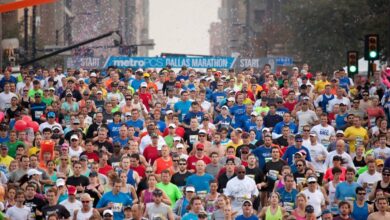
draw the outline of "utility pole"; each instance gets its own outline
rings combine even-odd
[[[29,10],[26,6],[26,8],[24,8],[24,61],[27,61],[28,59],[28,14]]]
[[[33,6],[32,13],[32,59],[35,59],[36,55],[36,12],[37,6]]]

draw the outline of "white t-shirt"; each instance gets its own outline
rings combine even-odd
[[[335,98],[329,101],[329,110],[332,111],[333,111],[333,106],[337,104],[343,103],[347,105],[348,109],[350,108],[350,100],[348,98],[344,97],[343,97],[340,99],[336,97]]]
[[[335,130],[333,126],[328,125],[325,127],[320,124],[319,124],[312,127],[311,131],[316,133],[317,134],[318,142],[322,144],[323,145],[327,148],[329,146],[330,142],[330,138],[331,136],[335,136]]]
[[[333,157],[336,155],[341,156],[343,160],[341,165],[346,168],[349,166],[355,169],[355,167],[353,163],[353,161],[351,157],[348,153],[344,152],[340,155],[341,154],[338,154],[336,150],[332,151],[328,154],[328,155],[325,162],[327,168],[332,168],[333,166]]]
[[[224,191],[224,194],[228,196],[232,196],[235,198],[232,202],[232,207],[234,211],[242,212],[242,205],[243,201],[252,198],[253,195],[256,196],[259,194],[255,181],[251,178],[246,176],[241,180],[236,177],[233,178],[228,181],[226,187]]]
[[[59,204],[62,205],[68,210],[70,214],[70,218],[68,219],[73,219],[73,215],[75,210],[81,210],[82,206],[82,204],[79,200],[75,200],[72,204],[68,199],[63,201]]]
[[[376,148],[373,150],[375,158],[378,159],[382,159],[384,161],[388,158],[390,157],[390,148],[388,147],[384,147],[386,148],[381,149],[383,148]]]
[[[314,167],[315,171],[322,173],[326,173],[325,172],[327,168],[325,162],[326,159],[328,155],[328,153],[326,149],[322,144],[318,143],[317,143],[314,145],[310,144],[308,147],[311,159],[311,162]],[[321,157],[323,158],[323,161],[317,161],[317,157],[318,158]]]
[[[8,218],[12,220],[16,220],[29,219],[30,212],[30,208],[26,206],[24,206],[21,208],[15,207],[17,206],[12,206],[11,208],[7,209],[6,214],[7,218]]]
[[[374,184],[375,183],[383,179],[380,173],[376,172],[372,175],[369,174],[368,171],[366,171],[360,175],[359,176],[357,180],[357,183],[362,186],[363,186],[364,183],[367,183],[366,191],[368,197],[368,194],[372,191]]]
[[[83,149],[79,146],[77,150],[75,150],[71,147],[69,147],[69,157],[71,157],[75,156],[80,157],[80,155],[83,151]]]
[[[299,131],[302,131],[303,127],[303,126],[313,124],[316,120],[317,122],[318,118],[314,111],[310,110],[303,111],[301,110],[297,112],[297,117],[299,124]]]
[[[310,192],[308,188],[303,191],[308,201],[306,202],[314,207],[314,212],[316,216],[321,216],[321,211],[322,213],[321,206],[325,204],[325,200],[324,196],[320,190],[318,190],[318,189],[313,192]]]
[[[11,105],[11,101],[12,97],[17,97],[17,95],[11,92],[10,91],[7,95],[5,92],[1,92],[0,95],[0,110],[4,110],[8,109]]]

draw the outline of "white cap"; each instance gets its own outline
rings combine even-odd
[[[202,133],[203,134],[207,134],[207,133],[204,129],[200,129],[198,133],[201,134]]]
[[[70,139],[70,140],[75,139],[79,140],[78,135],[74,134],[73,134]]]
[[[343,134],[344,136],[344,132],[342,130],[338,130],[337,129],[336,134]]]
[[[317,179],[314,177],[312,176],[307,179],[307,183],[313,182],[317,182]]]
[[[140,86],[141,87],[145,87],[146,88],[147,87],[147,83],[146,82],[142,82]]]
[[[137,72],[142,72],[143,74],[144,70],[141,68],[140,68],[135,71]]]
[[[61,179],[57,179],[56,181],[56,185],[57,187],[61,186],[65,186],[65,180],[60,178]]]
[[[98,92],[97,90],[97,94],[100,94],[98,93],[103,94],[103,92],[99,90]]]
[[[30,177],[33,175],[37,175],[35,174],[40,175],[43,173],[41,172],[36,169],[29,169],[27,173],[29,178]]]
[[[175,140],[173,141],[181,141],[181,137],[177,136],[176,135],[173,139]]]
[[[96,73],[94,72],[93,71],[90,75],[90,77],[97,77]]]
[[[251,116],[258,116],[257,112],[251,112]]]
[[[262,132],[266,132],[264,131],[270,132],[270,129],[266,127],[262,129]]]
[[[236,128],[235,130],[241,132],[242,132],[244,131],[240,128]]]
[[[130,112],[126,112],[125,115],[126,116],[131,116],[131,113]]]
[[[185,189],[186,192],[195,192],[195,188],[192,186],[187,186]]]
[[[182,148],[184,148],[184,145],[180,143],[179,142],[176,146],[177,149]]]
[[[303,99],[304,100],[309,100],[309,97],[308,96],[304,96]]]
[[[107,214],[111,214],[109,215],[113,216],[113,211],[110,209],[106,209],[105,211],[104,209],[103,216]]]
[[[171,110],[167,110],[166,113],[167,115],[173,113],[173,111]]]
[[[226,100],[235,102],[235,98],[234,97],[230,97]]]
[[[298,67],[294,67],[291,69],[295,70],[299,70]]]
[[[168,128],[173,127],[171,128],[176,128],[176,125],[172,123],[170,124],[169,124]]]
[[[228,106],[225,105],[221,107],[221,109],[225,109],[228,110]]]

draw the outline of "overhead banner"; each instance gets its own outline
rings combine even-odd
[[[223,57],[155,57],[138,57],[116,56],[110,56],[106,61],[104,65],[104,69],[110,66],[114,66],[120,68],[163,68],[169,65],[173,68],[180,68],[183,66],[194,68],[212,68],[223,69],[236,68],[241,69],[249,67],[258,68],[262,68],[266,64],[270,64],[274,71],[275,65],[285,65],[291,62],[292,64],[292,58],[286,59],[287,58],[280,59],[279,57],[263,58],[245,58]]]
[[[79,57],[75,56],[77,57],[66,57],[65,60],[65,67],[68,68],[72,68],[77,69],[81,68],[86,69],[101,69],[104,63],[104,58],[96,57]]]

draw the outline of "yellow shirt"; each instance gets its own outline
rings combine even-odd
[[[244,143],[242,141],[241,139],[237,144],[235,144],[230,140],[226,145],[227,147],[232,146],[236,149],[235,150]]]
[[[40,148],[39,148],[35,146],[34,146],[30,148],[28,154],[30,155],[28,156],[34,155],[38,155],[39,151],[40,153]]]
[[[316,91],[320,93],[324,90],[326,85],[330,84],[329,81],[323,81],[321,80],[315,83],[315,89],[314,87],[315,91]]]
[[[364,145],[363,141],[367,141],[368,139],[368,133],[366,129],[362,127],[357,128],[354,126],[349,126],[344,132],[344,134],[346,138],[353,137],[355,138],[351,141],[349,141],[350,151],[350,153],[355,153],[356,151],[356,147],[360,145]]]
[[[6,166],[7,170],[8,170],[10,163],[15,159],[8,155],[4,157],[0,156],[0,164]]]

